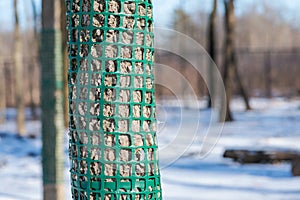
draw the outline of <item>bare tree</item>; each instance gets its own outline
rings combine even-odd
[[[31,0],[31,2],[33,13],[33,23],[34,27],[33,36],[32,47],[32,51],[30,51],[30,56],[31,56],[28,70],[31,73],[32,77],[37,77],[37,64],[36,59],[38,50],[39,42],[38,23],[38,16],[37,11],[36,4],[35,0]],[[36,89],[35,84],[36,80],[34,79],[29,78],[29,84],[30,102],[30,106],[32,119],[36,120],[38,118],[36,100],[37,96],[35,91]]]
[[[209,29],[207,37],[208,37],[208,51],[210,52],[208,52],[211,58],[215,63],[216,61],[216,38],[217,16],[217,0],[213,0],[213,8],[209,18]],[[214,86],[213,73],[213,69],[212,62],[210,62],[209,75],[209,79],[211,91],[209,99],[208,106],[210,109],[212,106],[212,101],[214,94]]]
[[[43,192],[44,200],[64,200],[63,161],[64,161],[63,140],[64,127],[63,120],[63,105],[62,78],[62,66],[61,43],[61,27],[60,23],[61,11],[61,0],[43,0],[42,5],[42,23],[41,52],[41,62],[42,68],[41,77],[42,75],[41,92],[42,126],[42,140],[43,144],[42,153],[43,181],[43,186],[44,190]]]
[[[22,41],[20,27],[19,19],[18,6],[18,0],[14,0],[14,17],[15,21],[14,38],[14,58],[15,72],[16,90],[15,88],[16,96],[17,116],[17,130],[19,135],[22,136],[25,134],[25,106],[24,99],[23,78],[23,60],[22,45]]]
[[[246,110],[251,110],[251,107],[250,107],[248,94],[246,90],[244,85],[243,80],[242,80],[238,70],[236,55],[235,48],[235,42],[237,38],[236,34],[235,33],[236,21],[234,13],[234,0],[232,0],[232,4],[231,2],[229,3],[233,5],[228,5],[228,12],[230,12],[228,15],[229,18],[228,21],[230,32],[229,34],[232,39],[231,40],[232,50],[230,54],[231,60],[234,70],[235,77],[236,83],[239,89],[239,91],[243,99],[245,104]],[[227,30],[229,29],[227,28],[226,28]]]
[[[0,50],[0,124],[1,124],[5,123],[6,119],[6,87],[5,70],[5,66],[3,60],[2,53]],[[0,44],[2,41],[2,37],[0,34]]]
[[[227,121],[231,121],[233,120],[230,108],[230,101],[232,96],[233,88],[234,66],[235,62],[234,49],[234,25],[235,21],[234,12],[234,0],[224,0],[225,12],[225,38],[224,59],[224,71],[223,78],[225,86],[227,99],[226,104],[226,109],[223,108],[222,110],[226,110],[225,120]]]
[[[190,15],[183,10],[182,7],[184,7],[184,0],[181,4],[180,8],[176,9],[175,12],[175,18],[173,26],[176,30],[187,35],[191,36],[195,31],[195,27]],[[188,85],[186,81],[182,80],[180,84],[181,88],[180,87],[181,95],[182,100],[183,98],[184,106],[188,106],[188,100],[186,99],[188,95],[187,92]],[[175,36],[175,44],[182,54],[183,52],[187,52],[190,48],[184,42],[177,37],[179,36]],[[188,78],[188,67],[186,62],[183,58],[179,58],[180,72],[184,77]]]
[[[227,109],[226,110],[226,116],[225,120],[227,121],[231,121],[233,120],[230,108],[230,101],[232,97],[233,91],[233,84],[234,74],[236,79],[236,84],[237,84],[240,90],[240,92],[244,100],[246,107],[247,110],[250,110],[249,99],[246,91],[243,85],[242,80],[239,75],[235,50],[235,25],[234,4],[234,0],[224,0],[225,10],[225,48],[224,57],[224,71],[223,78],[225,85],[227,100],[226,105]]]
[[[266,53],[265,56],[264,74],[265,82],[265,90],[266,96],[267,98],[271,98],[272,96],[272,77],[271,73],[272,75],[271,68],[271,53],[270,51]]]
[[[234,64],[235,76],[236,80],[239,87],[240,93],[243,99],[245,104],[246,110],[251,110],[251,107],[250,107],[248,94],[246,90],[242,79],[241,78],[238,70],[236,60]]]
[[[6,119],[6,90],[5,67],[2,57],[2,55],[0,52],[0,124],[1,124],[5,123]],[[0,34],[0,44],[2,39]]]

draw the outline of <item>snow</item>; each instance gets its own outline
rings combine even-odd
[[[222,157],[224,150],[229,148],[266,149],[279,149],[300,151],[300,99],[290,99],[279,98],[275,99],[252,99],[251,104],[254,109],[248,112],[244,111],[243,102],[239,99],[235,99],[232,104],[236,121],[231,123],[226,123],[222,129],[222,125],[217,125],[222,132],[221,137],[216,134],[211,136],[209,124],[211,116],[211,111],[206,109],[197,109],[193,108],[185,109],[178,107],[176,103],[168,101],[161,101],[158,107],[158,115],[159,119],[158,134],[160,153],[163,195],[165,200],[216,200],[220,199],[225,200],[239,199],[246,200],[260,199],[269,200],[300,200],[300,178],[291,176],[291,163],[242,165]],[[26,125],[29,133],[37,138],[16,138],[16,128],[13,120],[15,111],[10,110],[9,119],[6,124],[0,126],[0,200],[37,200],[42,199],[41,152],[40,121],[28,121]],[[68,161],[65,165],[65,173],[66,195],[67,199],[71,199],[68,169]],[[215,146],[205,157],[201,152],[206,145],[210,148]],[[204,105],[203,101],[200,105]]]

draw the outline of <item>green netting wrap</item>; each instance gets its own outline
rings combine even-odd
[[[117,200],[162,199],[161,191],[156,139],[155,100],[154,96],[153,59],[154,50],[153,45],[153,30],[152,5],[151,0],[67,0],[67,11],[69,46],[69,57],[70,61],[69,80],[70,148],[72,193],[73,199],[80,199],[103,200],[112,199]]]

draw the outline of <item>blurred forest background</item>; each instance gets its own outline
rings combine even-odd
[[[272,1],[262,0],[243,1],[236,1],[235,12],[234,42],[237,70],[245,90],[250,97],[294,97],[300,95],[300,81],[298,77],[300,73],[300,17],[296,11],[284,6],[285,1],[281,0]],[[1,97],[0,107],[2,119],[5,114],[5,108],[16,107],[19,103],[24,101],[25,106],[32,109],[32,118],[37,120],[40,103],[40,82],[39,41],[41,29],[41,2],[37,0],[20,1],[15,6],[12,0],[0,2],[1,19],[0,38],[0,93]],[[156,11],[156,20],[158,25],[164,25],[181,32],[193,38],[209,51],[209,25],[214,1],[174,1],[173,9],[168,16],[164,16],[164,23],[160,23],[162,8]],[[206,86],[199,75],[194,72],[192,67],[180,57],[167,52],[157,51],[156,62],[165,64],[178,70],[188,78],[200,99],[208,96]],[[215,34],[215,62],[222,73],[224,67],[225,17],[224,1],[217,1],[218,5],[215,11],[216,21]],[[167,97],[172,94],[166,88],[157,87],[157,97]],[[174,38],[170,37],[163,40],[164,44],[178,45]],[[240,90],[237,84],[233,84],[234,88],[233,95],[240,95]],[[163,2],[155,1],[156,8],[165,6]],[[18,87],[22,88],[21,93],[16,91]],[[195,2],[200,6],[195,8]]]
[[[235,34],[234,38],[236,59],[238,72],[245,88],[249,95],[253,97],[289,97],[298,96],[300,91],[300,80],[297,78],[300,71],[299,62],[300,64],[300,26],[298,13],[294,13],[285,6],[284,1],[277,0],[272,2],[268,1],[245,1],[235,1]],[[211,8],[190,12],[188,8],[189,1],[182,1],[176,9],[173,18],[171,28],[183,33],[191,37],[201,44],[209,52],[209,32]],[[218,1],[218,6],[216,15],[215,58],[214,60],[222,73],[224,65],[225,21],[224,5],[223,1]],[[200,90],[195,89],[198,93],[200,97],[206,95],[206,91],[205,84],[197,82],[198,78],[192,77],[195,73],[191,73],[191,70],[183,68],[189,68],[187,63],[183,64],[176,59],[176,56],[170,59],[170,55],[159,55],[157,60],[178,69],[184,70],[194,87]],[[178,45],[172,41],[166,41],[166,44]],[[239,95],[239,89],[236,88],[234,94]],[[212,1],[209,2],[212,6]]]

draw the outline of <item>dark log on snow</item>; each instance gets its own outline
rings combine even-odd
[[[294,159],[292,163],[292,174],[295,176],[300,176],[300,158],[296,158],[298,159]]]
[[[258,163],[265,164],[283,162],[291,162],[292,164],[292,172],[294,176],[300,176],[300,154],[299,152],[291,151],[265,151],[245,150],[226,150],[223,155],[224,158],[230,158],[237,162],[241,163],[242,164],[251,164]]]

